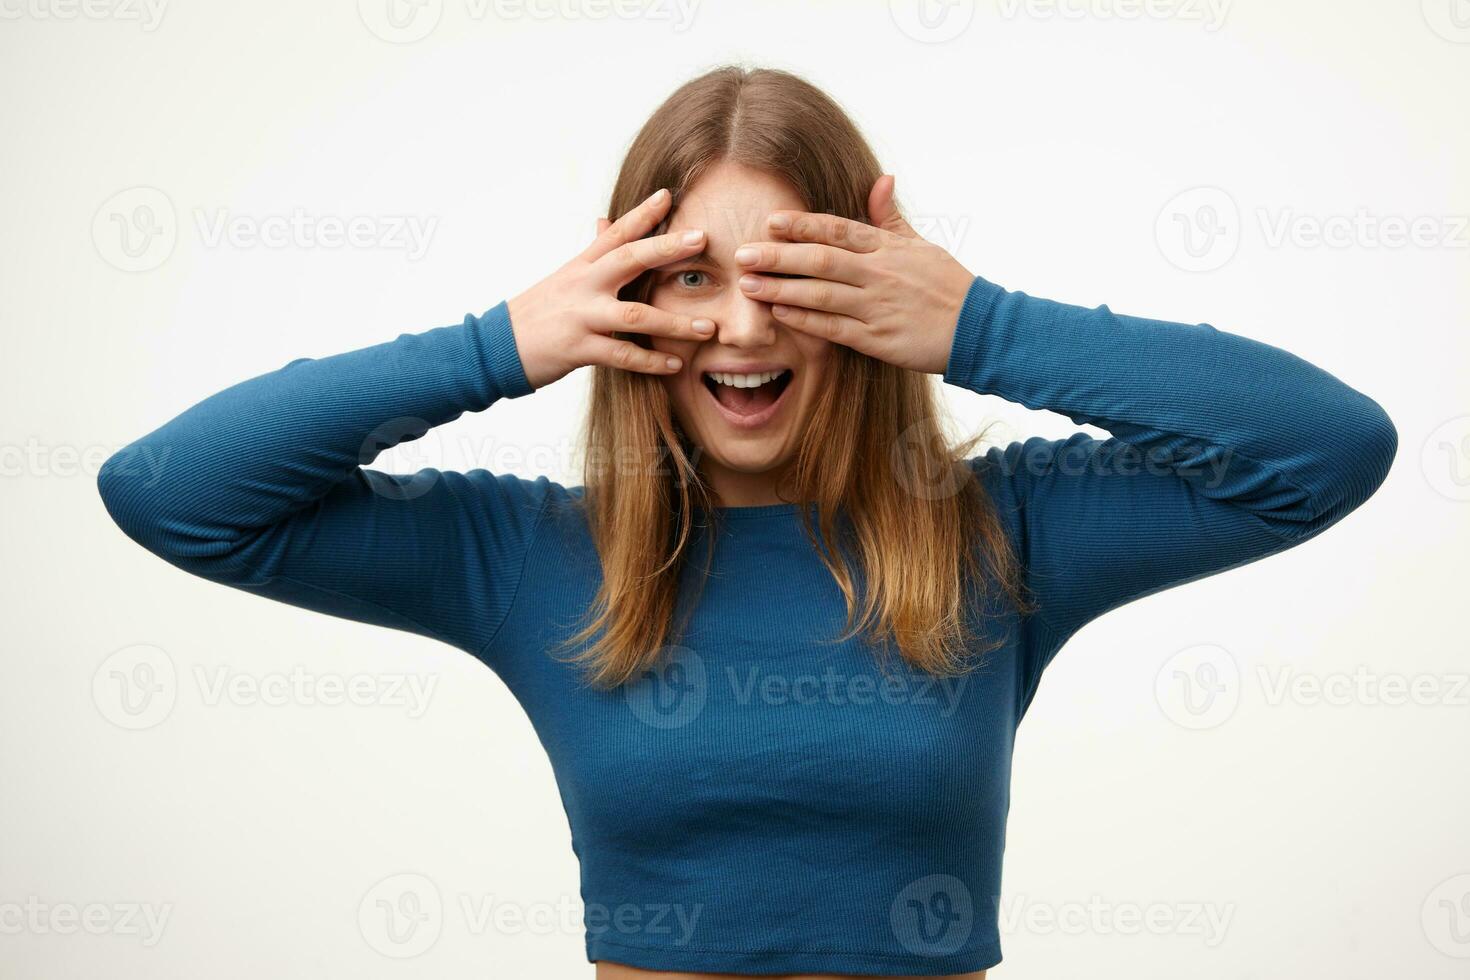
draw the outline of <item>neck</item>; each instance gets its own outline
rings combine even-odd
[[[761,472],[746,472],[729,469],[706,459],[701,469],[703,478],[713,491],[720,506],[731,507],[761,506],[789,502],[778,494],[777,487],[785,471],[783,467]]]

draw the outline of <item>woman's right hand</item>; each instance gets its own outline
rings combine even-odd
[[[507,302],[512,329],[527,381],[535,388],[545,387],[581,366],[597,364],[655,375],[675,374],[682,366],[678,359],[611,335],[622,331],[700,342],[714,335],[714,321],[670,313],[645,304],[619,301],[618,290],[646,271],[695,255],[705,247],[705,232],[693,230],[644,238],[668,213],[671,197],[663,188],[615,222],[601,229],[594,243],[548,278]]]

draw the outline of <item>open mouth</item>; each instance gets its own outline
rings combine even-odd
[[[775,415],[793,376],[790,368],[753,374],[734,374],[722,372],[704,372],[701,377],[705,387],[723,416],[734,425],[747,428],[762,425]]]

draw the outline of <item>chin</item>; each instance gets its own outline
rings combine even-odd
[[[774,451],[770,452],[749,452],[731,451],[712,452],[706,449],[703,454],[706,460],[712,462],[729,471],[750,475],[767,473],[778,469],[790,460],[789,454]]]

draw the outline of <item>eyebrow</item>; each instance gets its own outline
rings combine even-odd
[[[701,266],[718,269],[720,264],[714,260],[707,249],[696,254],[649,269],[649,273],[658,274],[686,267]]]

